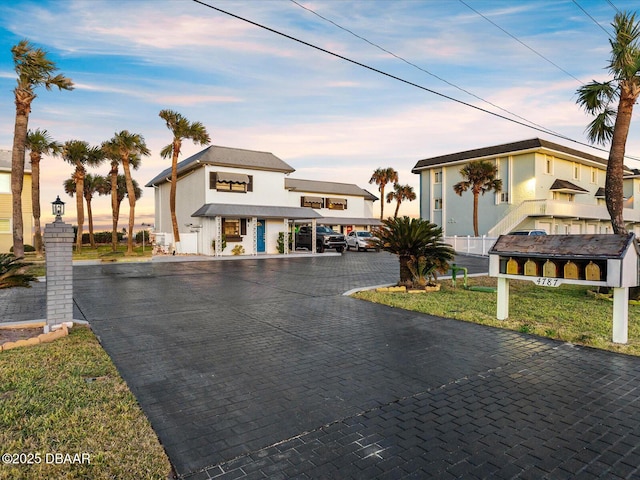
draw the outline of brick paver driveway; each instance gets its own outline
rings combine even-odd
[[[384,253],[349,253],[339,257],[94,266],[74,268],[76,305],[89,321],[149,417],[179,475],[185,478],[551,478],[629,478],[640,475],[639,359],[591,350],[520,334],[371,304],[340,295],[353,287],[395,282],[398,260]]]

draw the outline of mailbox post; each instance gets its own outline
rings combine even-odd
[[[640,286],[639,271],[639,253],[634,234],[624,235],[568,235],[526,236],[504,235],[500,237],[489,251],[490,260],[489,275],[498,279],[497,300],[497,317],[500,321],[509,317],[509,279],[529,280],[542,287],[557,287],[562,284],[573,284],[610,287],[613,291],[613,342],[624,344],[628,342],[628,309],[629,287]]]

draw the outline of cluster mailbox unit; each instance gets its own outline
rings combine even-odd
[[[564,283],[610,287],[613,291],[613,341],[617,343],[628,343],[628,307],[629,287],[640,286],[639,269],[639,252],[634,233],[625,235],[601,234],[532,236],[510,235],[500,236],[489,252],[490,261],[489,272],[490,276],[498,278],[497,318],[501,320],[508,318],[509,302],[509,279],[529,280],[541,286],[556,287]]]

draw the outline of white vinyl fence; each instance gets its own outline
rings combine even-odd
[[[480,237],[462,236],[444,236],[443,238],[444,242],[452,246],[457,253],[488,256],[488,252],[497,239],[499,237],[490,237],[484,236]]]

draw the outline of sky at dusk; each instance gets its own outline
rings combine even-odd
[[[215,145],[271,152],[296,169],[291,177],[353,183],[377,193],[376,187],[367,183],[376,167],[395,167],[401,184],[411,184],[419,194],[418,176],[410,172],[418,160],[448,153],[538,137],[604,157],[606,153],[520,125],[448,99],[444,95],[586,144],[585,127],[591,119],[576,105],[576,88],[592,80],[608,80],[610,24],[617,10],[637,9],[637,0],[528,0],[524,1],[452,0],[355,0],[253,0],[249,1],[193,0],[16,0],[0,2],[0,149],[11,150],[15,115],[13,92],[16,77],[10,49],[23,38],[46,50],[64,75],[75,81],[73,92],[38,89],[29,122],[30,129],[45,129],[59,142],[78,138],[97,146],[123,129],[143,135],[151,152],[133,176],[142,186],[171,163],[158,154],[173,138],[157,112],[169,108],[205,125]],[[75,222],[75,202],[63,192],[62,183],[74,169],[59,158],[45,158],[42,164],[43,221],[47,222],[48,203],[58,195],[68,204],[66,221]],[[388,74],[383,74],[325,53],[206,6],[213,6]],[[136,209],[136,225],[153,222],[153,190],[146,187]],[[93,203],[97,230],[110,228],[110,198],[98,196]],[[637,120],[632,123],[626,154],[640,158],[640,139]],[[418,201],[403,204],[399,214],[418,215]],[[202,149],[185,140],[181,160]],[[124,201],[119,226],[125,226],[129,211]],[[107,175],[108,165],[89,172]],[[629,159],[627,165],[640,168],[640,163]]]

